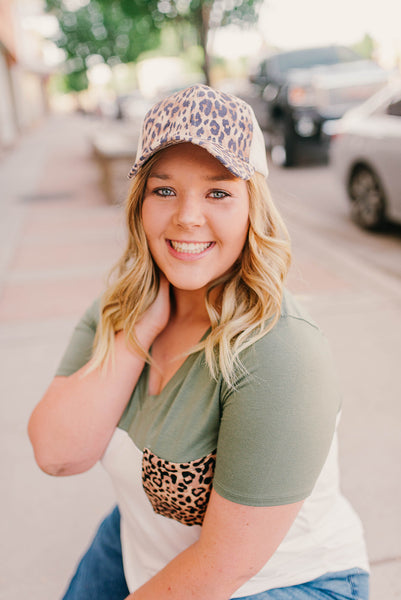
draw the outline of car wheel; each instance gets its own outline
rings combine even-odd
[[[294,165],[296,161],[295,158],[295,144],[292,133],[288,131],[285,125],[272,136],[270,147],[271,145],[271,156],[273,164],[284,167],[289,167]]]
[[[379,228],[385,223],[385,200],[383,190],[377,177],[371,170],[366,167],[359,167],[352,173],[349,183],[349,193],[351,201],[351,217],[356,223],[366,229],[374,230]]]

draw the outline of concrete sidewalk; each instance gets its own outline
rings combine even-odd
[[[106,274],[124,245],[121,208],[106,204],[99,185],[99,171],[91,156],[89,138],[100,123],[78,116],[54,116],[21,140],[0,164],[0,355],[2,365],[0,435],[3,483],[0,564],[0,599],[58,600],[79,555],[84,548],[101,517],[114,502],[113,490],[107,477],[98,466],[84,475],[53,479],[43,474],[35,465],[26,432],[27,419],[51,378],[77,318],[103,287]],[[355,281],[354,273],[320,261],[314,247],[303,242],[296,239],[297,258],[290,279],[290,287],[309,303],[309,308],[327,331],[334,350],[345,389],[345,403],[341,436],[341,462],[344,490],[364,520],[372,566],[372,600],[401,598],[400,491],[400,398],[389,378],[396,376],[399,363],[400,315],[399,298]]]

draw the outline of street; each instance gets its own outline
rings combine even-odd
[[[364,265],[373,273],[389,277],[396,286],[401,284],[401,262],[400,258],[401,242],[401,224],[391,224],[382,232],[367,232],[355,226],[349,218],[348,201],[342,186],[329,166],[319,166],[309,165],[304,167],[283,169],[272,166],[272,181],[277,195],[280,199],[280,207],[285,215],[287,223],[294,223],[294,233],[296,229],[307,230],[309,235],[322,239],[325,244],[333,245],[345,262],[356,260],[360,269]]]
[[[51,379],[77,318],[102,288],[105,276],[124,245],[121,207],[107,205],[99,185],[100,173],[91,156],[89,137],[99,126],[97,121],[75,116],[54,116],[28,134],[0,163],[0,356],[4,370],[1,380],[0,450],[4,460],[3,479],[0,567],[0,599],[58,600],[75,563],[102,517],[115,500],[110,483],[99,466],[85,474],[68,478],[51,478],[40,472],[34,461],[25,430],[29,415]],[[332,347],[343,391],[343,412],[340,430],[340,460],[343,491],[359,513],[364,525],[372,567],[372,600],[394,600],[401,597],[401,482],[400,395],[401,283],[401,226],[393,225],[384,233],[367,233],[350,222],[345,196],[330,167],[309,165],[285,170],[270,165],[270,189],[293,240],[293,261],[288,284],[323,329]]]

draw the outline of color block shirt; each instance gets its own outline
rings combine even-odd
[[[340,408],[340,398],[332,359],[324,335],[287,291],[284,296],[281,318],[273,329],[240,356],[246,371],[238,375],[234,389],[228,387],[221,376],[217,381],[211,378],[203,352],[190,355],[157,396],[148,394],[149,365],[145,366],[102,460],[114,484],[121,513],[121,533],[125,576],[131,593],[152,577],[180,552],[198,539],[212,486],[224,498],[237,503],[253,506],[275,506],[306,500],[290,530],[276,552],[259,573],[238,589],[233,597],[250,595],[273,588],[299,584],[326,573],[358,566],[368,570],[368,565],[360,521],[348,503],[339,492],[338,480],[336,427]],[[77,326],[57,372],[61,376],[67,376],[78,370],[90,359],[99,316],[99,302],[94,302]]]

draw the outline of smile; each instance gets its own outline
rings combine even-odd
[[[214,242],[182,242],[171,240],[169,241],[170,246],[177,252],[188,254],[200,254],[210,247]]]

